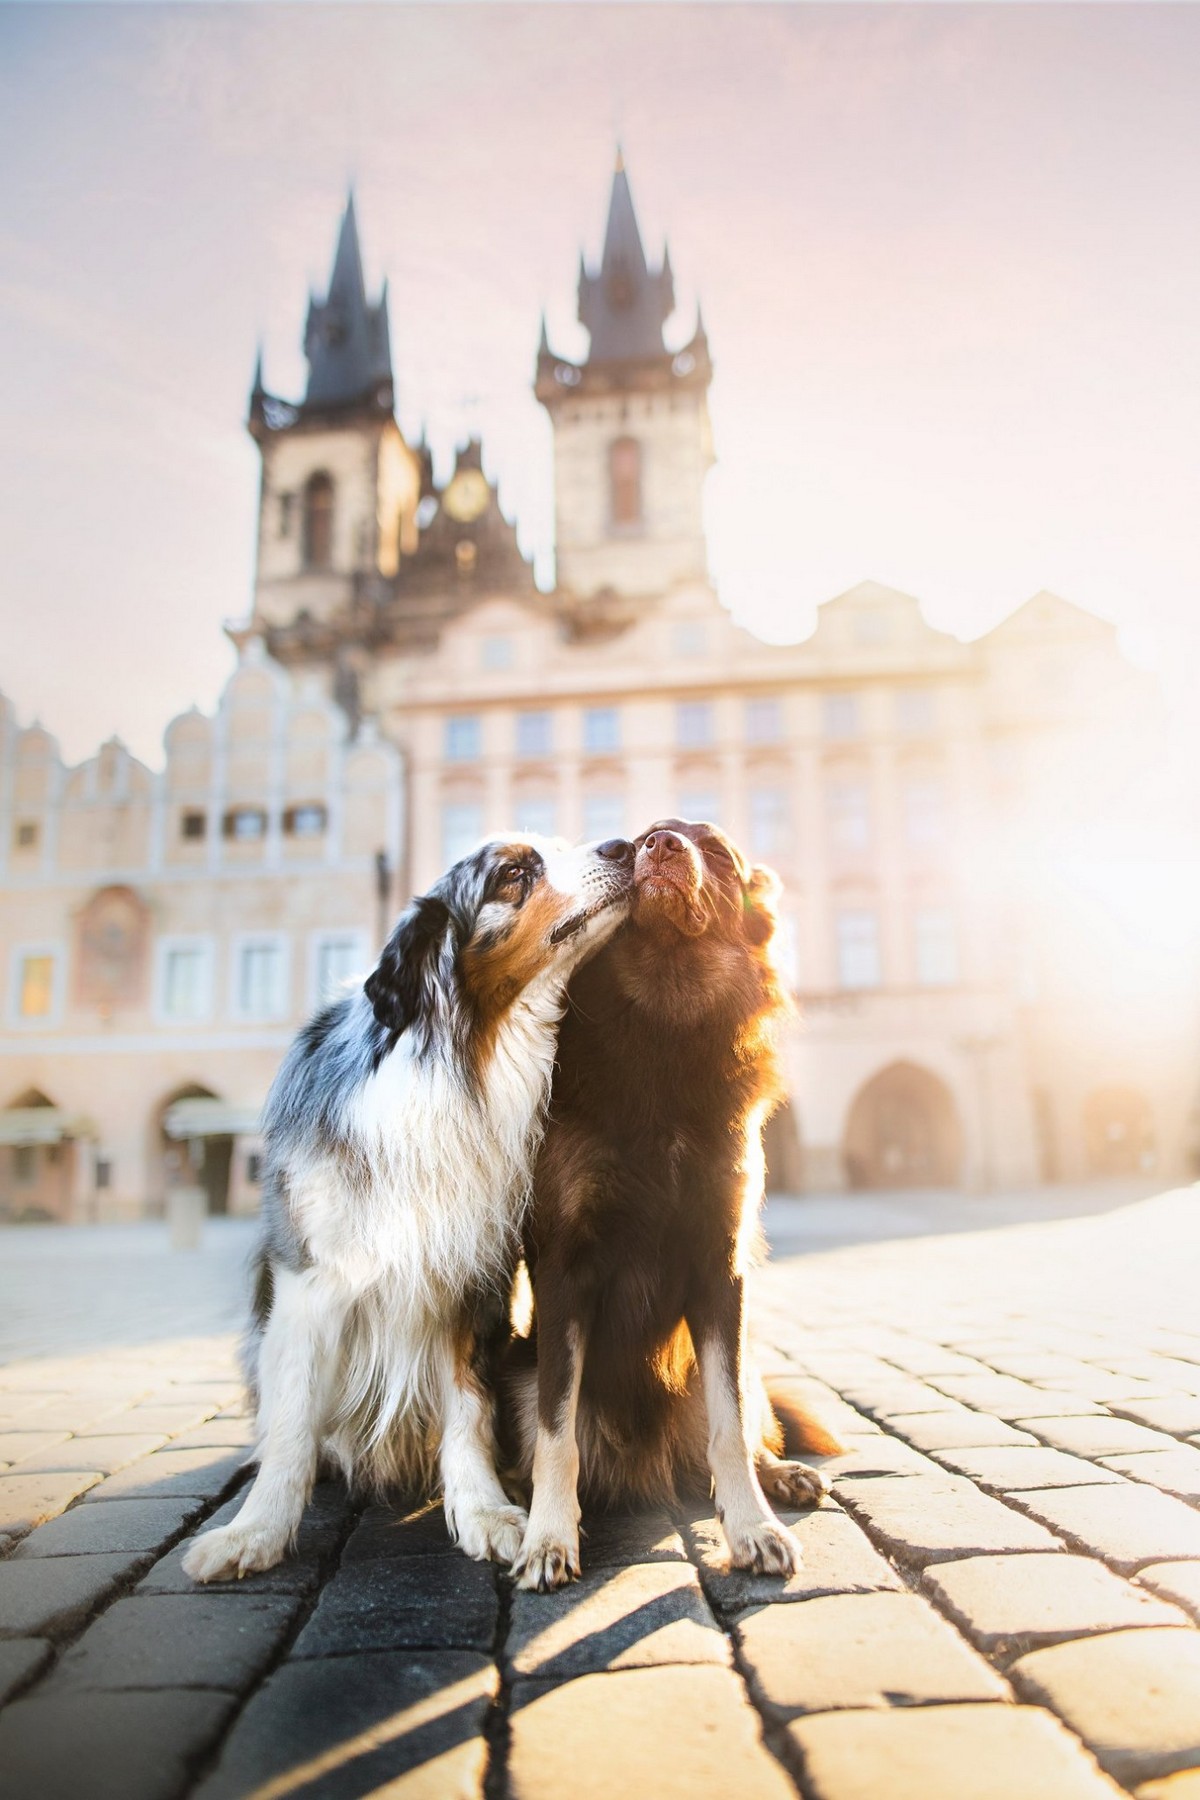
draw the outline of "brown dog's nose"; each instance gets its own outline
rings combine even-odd
[[[602,842],[597,846],[596,854],[602,858],[623,865],[633,862],[634,852],[632,843],[623,839],[615,838]]]
[[[643,847],[653,862],[662,862],[684,850],[683,842],[677,834],[669,830],[661,829],[652,832],[645,838]]]

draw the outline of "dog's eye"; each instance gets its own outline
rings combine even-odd
[[[714,840],[705,844],[705,853],[732,866],[733,859],[729,851],[722,845]]]
[[[499,872],[499,879],[506,885],[524,878],[525,871],[520,864],[510,863],[502,866]]]

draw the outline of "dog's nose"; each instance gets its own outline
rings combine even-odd
[[[625,839],[615,838],[598,844],[596,853],[602,858],[625,866],[632,862],[634,855],[633,844]]]
[[[661,829],[649,834],[644,840],[643,847],[654,863],[664,861],[683,850],[683,842],[677,834],[669,830]]]

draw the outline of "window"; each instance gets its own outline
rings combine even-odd
[[[370,961],[362,935],[356,931],[319,933],[312,942],[310,987],[312,1005],[322,1006],[337,998],[346,983],[357,974],[364,972]]]
[[[310,477],[304,489],[303,556],[305,567],[314,570],[328,569],[332,562],[334,486],[331,478],[326,472],[317,472]]]
[[[795,990],[799,983],[799,937],[796,917],[784,912],[778,917],[773,942],[773,948],[776,964],[786,984],[790,989]]]
[[[896,721],[898,730],[905,735],[921,735],[933,731],[935,718],[935,696],[933,690],[928,688],[905,688],[896,693]]]
[[[859,718],[858,697],[851,693],[829,693],[823,697],[823,715],[824,733],[827,737],[848,738],[856,736],[859,730]]]
[[[260,840],[266,835],[267,813],[260,808],[240,807],[226,812],[224,820],[224,836],[239,842],[248,842]]]
[[[249,1184],[256,1186],[261,1184],[263,1158],[260,1152],[252,1152],[247,1155],[245,1167],[246,1171],[246,1179]]]
[[[610,517],[613,526],[626,527],[640,525],[642,518],[642,493],[641,446],[635,438],[625,436],[611,443],[609,457],[610,479]]]
[[[448,716],[445,721],[444,742],[444,751],[447,761],[467,761],[479,759],[482,749],[481,721],[478,715],[462,714]]]
[[[14,1148],[13,1159],[13,1168],[14,1180],[18,1185],[29,1186],[35,1182],[37,1173],[36,1160],[36,1146],[28,1145],[19,1145]]]
[[[287,974],[283,942],[277,937],[247,938],[238,947],[236,963],[236,1013],[244,1019],[270,1019],[284,1016],[287,1006]]]
[[[294,495],[290,493],[281,493],[278,498],[278,534],[281,539],[289,536],[291,531],[294,499]]]
[[[917,910],[915,917],[916,978],[919,985],[927,987],[953,986],[958,980],[958,961],[955,919],[952,909],[945,907],[930,907]]]
[[[715,823],[719,812],[717,796],[713,790],[703,789],[690,789],[681,791],[679,817],[686,821]]]
[[[95,1186],[97,1190],[105,1190],[111,1188],[112,1168],[112,1160],[98,1155],[95,1162]]]
[[[193,809],[183,811],[180,820],[180,836],[186,840],[201,840],[205,838],[207,826],[207,816],[205,812]]]
[[[37,847],[39,831],[37,823],[33,821],[21,821],[16,824],[15,831],[15,848],[20,849],[31,849]]]
[[[745,715],[746,738],[749,743],[759,745],[778,743],[783,738],[781,701],[774,697],[757,697],[747,701]]]
[[[935,778],[923,778],[907,781],[903,796],[906,840],[911,848],[928,848],[943,844],[946,834],[945,799],[942,782]]]
[[[448,802],[442,806],[442,852],[444,865],[449,866],[475,848],[484,835],[484,818],[482,805],[474,802]]]
[[[593,793],[584,795],[583,806],[583,839],[588,842],[601,841],[625,836],[625,807],[623,797],[617,794]]]
[[[510,637],[499,635],[484,637],[481,648],[481,661],[484,669],[497,671],[510,669],[513,663],[513,644]]]
[[[531,710],[518,713],[516,735],[518,756],[529,758],[550,755],[552,748],[552,714],[546,710]]]
[[[837,957],[839,985],[845,989],[868,989],[880,986],[881,974],[877,916],[872,910],[853,910],[840,912],[837,919]]]
[[[305,838],[317,837],[323,834],[326,828],[327,816],[325,805],[317,803],[305,803],[289,808],[284,815],[284,830],[294,836]]]
[[[698,620],[683,620],[676,623],[673,634],[673,648],[675,655],[682,657],[695,657],[703,654],[706,648],[706,634],[703,622]]]
[[[885,611],[877,608],[870,608],[858,612],[855,618],[854,631],[856,642],[862,645],[872,645],[887,642],[891,636],[891,619]]]
[[[553,797],[521,797],[517,802],[515,813],[517,828],[520,832],[554,838],[557,830],[557,807]]]
[[[715,715],[712,703],[707,701],[687,701],[676,704],[676,740],[679,747],[691,749],[710,747],[715,741]]]
[[[55,960],[51,953],[29,953],[20,956],[18,966],[18,1003],[19,1015],[22,1019],[41,1020],[50,1018],[54,1010]]]
[[[161,1012],[167,1019],[182,1021],[203,1019],[209,1011],[210,963],[207,945],[194,943],[190,944],[167,945],[162,952],[161,975]]]
[[[584,750],[591,753],[615,752],[620,746],[620,722],[617,707],[604,706],[585,709],[583,723]]]
[[[750,828],[748,845],[753,856],[779,856],[789,847],[789,816],[788,796],[785,789],[777,787],[752,788],[749,795]]]
[[[870,815],[868,790],[865,783],[857,781],[833,782],[828,791],[827,800],[831,842],[836,849],[845,852],[865,851],[870,845]]]

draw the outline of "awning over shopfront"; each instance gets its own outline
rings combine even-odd
[[[192,1097],[176,1101],[168,1109],[164,1118],[164,1130],[169,1139],[182,1140],[227,1136],[256,1135],[261,1128],[259,1107],[241,1106],[213,1097]]]
[[[0,1146],[16,1147],[57,1144],[65,1139],[92,1138],[96,1135],[93,1123],[83,1115],[73,1114],[52,1106],[14,1107],[0,1111]]]

